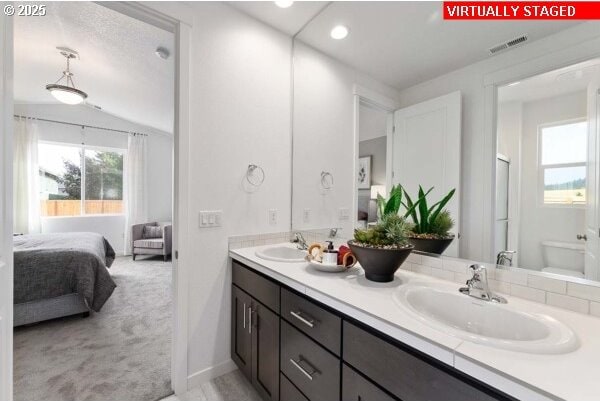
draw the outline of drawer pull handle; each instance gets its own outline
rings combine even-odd
[[[304,314],[300,311],[296,312],[292,311],[290,311],[290,314],[297,319],[309,327],[312,328],[314,327],[314,323],[315,323],[314,319],[310,318],[306,318],[301,315]]]
[[[301,357],[299,357],[298,361],[297,361],[292,358],[290,358],[290,362],[299,370],[310,380],[312,381],[314,375],[320,373],[314,368],[306,361]],[[301,363],[304,363],[309,366],[310,370],[310,372],[301,366]]]
[[[246,303],[243,303],[243,329],[247,328],[246,327]]]

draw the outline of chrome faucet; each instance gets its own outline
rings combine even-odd
[[[295,232],[294,234],[294,238],[291,242],[296,244],[297,248],[301,250],[308,250],[308,245],[302,234],[299,232]]]
[[[466,281],[466,287],[462,287],[458,290],[462,293],[481,300],[503,303],[507,303],[506,299],[498,295],[493,294],[489,288],[487,276],[487,270],[485,266],[474,264],[469,267],[472,271],[473,277]]]
[[[513,263],[513,257],[515,253],[516,255],[516,251],[504,250],[505,251],[500,251],[497,256],[496,265],[503,266],[507,266],[512,267]]]
[[[337,236],[338,230],[342,229],[338,227],[334,228],[331,228],[329,232],[329,238],[335,238]]]

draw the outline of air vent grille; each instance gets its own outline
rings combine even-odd
[[[520,36],[512,39],[508,41],[494,46],[489,49],[490,54],[494,55],[494,54],[511,48],[522,44],[528,40],[528,36],[526,35],[522,35]]]

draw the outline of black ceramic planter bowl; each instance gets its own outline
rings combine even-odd
[[[349,241],[348,245],[362,267],[365,271],[365,276],[368,280],[378,282],[391,282],[394,278],[394,274],[397,270],[407,258],[413,249],[412,245],[405,248],[397,249],[386,249],[365,247],[354,244],[354,241]]]
[[[410,243],[414,246],[414,250],[417,251],[427,253],[437,254],[441,255],[453,241],[454,237],[444,239],[438,239],[416,238],[409,238]]]

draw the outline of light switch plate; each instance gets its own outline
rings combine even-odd
[[[303,223],[310,223],[311,217],[311,209],[306,208],[306,209],[303,210]]]
[[[277,209],[269,209],[268,212],[268,221],[270,225],[276,225],[277,223]]]
[[[340,208],[339,211],[339,220],[348,220],[350,216],[350,212],[348,208]]]
[[[220,227],[222,224],[222,210],[217,210],[213,211],[199,211],[199,228],[205,228]]]

